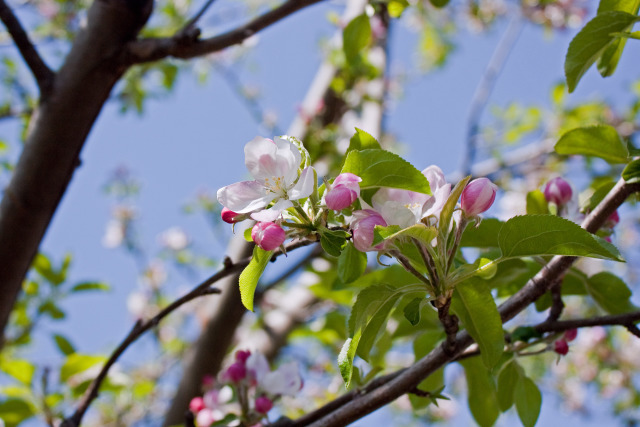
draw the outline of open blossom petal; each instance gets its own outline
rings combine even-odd
[[[257,221],[264,222],[273,222],[281,216],[282,211],[294,205],[290,200],[283,199],[279,199],[271,208],[256,212],[252,213],[251,218]]]
[[[298,200],[309,196],[313,192],[315,181],[315,173],[313,167],[309,166],[302,171],[298,180],[294,187],[288,192],[289,198],[291,200]]]
[[[299,373],[298,366],[294,361],[290,363],[284,364],[275,371],[267,373],[261,381],[259,381],[260,387],[265,391],[273,395],[282,395],[293,396],[301,389],[303,384],[302,379]]]
[[[372,197],[372,202],[374,209],[380,213],[388,225],[398,225],[404,228],[414,225],[421,219],[423,211],[423,206],[430,196],[428,195],[406,190],[387,188],[382,188]]]
[[[270,370],[268,362],[264,355],[256,351],[251,354],[247,359],[245,363],[246,368],[249,373],[256,381],[260,383],[265,376]]]
[[[282,185],[288,185],[293,183],[297,177],[297,172],[299,168],[301,160],[301,155],[295,146],[286,140],[278,139],[275,142],[269,139],[257,137],[245,145],[245,165],[253,177],[268,186],[273,178],[280,178],[284,181]]]
[[[256,181],[243,181],[229,185],[218,190],[217,195],[218,201],[224,206],[236,213],[247,213],[264,207],[278,196],[273,193],[269,193],[265,187],[260,183]]]

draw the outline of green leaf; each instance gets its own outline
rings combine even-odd
[[[472,415],[476,422],[482,427],[489,427],[493,425],[499,416],[499,409],[495,384],[489,373],[488,369],[483,365],[480,359],[476,357],[471,357],[458,362],[463,366],[467,380],[468,396],[468,404]]]
[[[351,236],[348,232],[341,230],[330,230],[326,228],[320,228],[318,231],[320,235],[320,242],[323,249],[329,254],[336,257],[339,257],[342,251],[346,247],[347,241],[346,239]]]
[[[399,18],[402,14],[406,8],[410,6],[409,2],[406,0],[390,0],[387,5],[387,9],[391,17],[395,18]]]
[[[529,378],[523,375],[521,375],[516,385],[514,395],[514,399],[518,415],[524,427],[534,427],[538,419],[540,413],[542,401],[542,396],[536,384]]]
[[[355,288],[367,288],[374,285],[381,284],[388,284],[395,287],[399,287],[405,285],[416,283],[416,278],[410,273],[400,266],[396,264],[386,268],[376,270],[362,276],[349,284],[350,287]]]
[[[369,45],[371,38],[371,27],[369,17],[364,13],[351,20],[343,30],[343,49],[348,62],[352,62],[356,60],[363,49]]]
[[[53,337],[56,345],[62,354],[68,356],[76,352],[76,350],[72,343],[64,336],[58,334],[54,334]]]
[[[341,172],[350,172],[362,178],[360,185],[361,189],[384,187],[404,189],[426,194],[431,194],[429,183],[425,176],[411,164],[397,155],[388,151],[375,149],[369,149],[360,151],[352,151],[348,153],[346,160]]]
[[[535,190],[528,193],[526,197],[526,212],[531,215],[536,214],[549,214],[548,202],[545,197],[543,192],[540,190]]]
[[[569,46],[565,61],[565,74],[569,92],[573,92],[581,78],[591,66],[605,51],[608,47],[618,37],[610,35],[613,33],[623,32],[628,30],[638,18],[634,15],[625,12],[615,11],[609,11],[598,15],[586,24],[584,28],[574,37]]]
[[[607,77],[612,75],[616,68],[623,50],[626,43],[626,38],[621,37],[611,43],[605,50],[598,61],[598,70],[603,77]],[[620,11],[629,13],[633,15],[637,15],[640,5],[640,1],[636,0],[601,0],[598,9],[598,14],[600,14],[611,11]]]
[[[498,377],[497,394],[498,403],[501,411],[504,412],[508,410],[514,403],[514,395],[516,386],[519,380],[521,369],[516,361],[512,359],[503,366]]]
[[[620,261],[624,261],[617,249],[605,240],[586,231],[576,224],[563,218],[551,215],[525,215],[512,218],[505,223],[499,233],[498,239],[503,258],[509,258],[546,255],[557,255],[580,256]]]
[[[2,358],[0,361],[0,371],[10,376],[26,385],[30,385],[36,368],[29,361],[21,359],[10,359]]]
[[[601,158],[610,163],[627,163],[629,155],[626,143],[621,139],[616,129],[608,125],[598,125],[578,128],[565,133],[556,144],[554,148],[557,153],[564,155],[578,155],[593,156]]]
[[[630,301],[632,293],[626,284],[620,278],[613,274],[608,272],[602,272],[590,277],[585,284],[587,291],[600,307],[610,314],[620,314],[637,310],[637,309]]]
[[[65,318],[65,314],[52,300],[47,300],[38,308],[38,312],[40,313],[49,315],[53,320],[59,320]]]
[[[533,327],[527,326],[518,326],[511,334],[511,341],[514,342],[518,341],[527,342],[534,338],[539,338],[543,335]]]
[[[14,398],[9,398],[0,403],[0,420],[3,420],[5,427],[16,427],[23,421],[35,415],[35,409],[25,400]]]
[[[594,209],[604,198],[611,190],[615,186],[615,182],[611,181],[607,181],[597,187],[594,192],[588,200],[581,206],[581,210],[590,211]]]
[[[636,183],[640,182],[640,159],[636,159],[629,163],[624,169],[622,173],[622,177],[628,184]]]
[[[381,149],[379,142],[372,136],[368,133],[356,127],[356,133],[352,136],[350,140],[350,144],[347,150],[347,154],[348,153],[354,150],[359,151],[367,149]]]
[[[53,267],[49,258],[45,255],[41,253],[38,253],[35,258],[32,266],[40,276],[53,285],[57,286],[64,282],[66,278],[66,272],[64,267],[59,271],[55,271]]]
[[[500,359],[503,353],[505,343],[502,322],[493,297],[487,284],[479,278],[472,278],[457,285],[453,295],[451,307],[461,320],[465,328],[478,344],[480,350],[483,363],[489,368],[493,367]]]
[[[60,380],[64,382],[68,381],[73,376],[95,366],[104,362],[106,358],[102,356],[95,356],[77,353],[73,353],[68,356],[60,369]]]
[[[470,176],[468,176],[458,182],[451,192],[441,211],[438,226],[438,230],[441,236],[446,240],[446,235],[447,237],[451,226],[451,219],[458,201],[463,191],[470,179]]]
[[[340,371],[348,389],[351,384],[353,369],[353,360],[356,354],[368,362],[370,350],[381,332],[391,312],[401,298],[425,296],[426,292],[422,284],[412,284],[397,288],[387,285],[375,285],[364,289],[358,294],[349,319],[348,325],[351,338],[346,341],[339,355],[338,362]]]
[[[347,284],[361,277],[365,271],[367,264],[367,255],[357,250],[353,244],[349,242],[338,258],[337,269],[338,267],[338,276],[343,283]]]
[[[417,325],[420,321],[420,312],[422,305],[423,301],[426,301],[425,298],[415,298],[409,302],[404,308],[403,313],[405,317],[411,324],[413,326]]]
[[[239,280],[239,284],[241,296],[241,300],[243,304],[248,310],[253,311],[253,301],[257,285],[260,278],[271,258],[273,253],[272,251],[266,251],[255,245],[252,258],[250,262],[240,275]]]
[[[110,286],[108,284],[101,282],[84,282],[77,284],[71,288],[71,292],[92,291],[97,290],[102,291],[106,291],[110,290]]]
[[[448,5],[450,0],[430,0],[430,2],[434,7],[439,8],[443,8],[447,5]]]
[[[374,229],[374,235],[373,246],[377,245],[385,241],[389,241],[393,242],[397,239],[405,239],[412,238],[416,239],[424,244],[431,244],[431,241],[437,236],[437,230],[433,227],[428,227],[421,223],[402,229],[396,225],[386,226],[386,227],[377,225]]]
[[[461,247],[472,247],[485,248],[498,247],[498,236],[501,228],[504,223],[498,219],[490,218],[488,219],[483,219],[477,227],[471,225],[466,228],[462,236],[461,243]]]

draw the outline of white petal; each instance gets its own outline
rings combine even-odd
[[[218,201],[224,206],[236,213],[247,213],[264,207],[274,199],[275,194],[267,191],[263,185],[256,181],[244,181],[229,185],[218,190],[217,195]]]
[[[285,185],[288,187],[295,181],[298,176],[298,172],[300,168],[301,159],[301,155],[297,147],[292,143],[279,137],[275,142],[278,148],[276,159],[278,169],[278,177],[280,176],[284,177]]]
[[[275,371],[266,374],[260,384],[261,388],[274,395],[283,395],[294,396],[299,391],[302,386],[302,378],[300,377],[298,368],[296,362],[284,364]]]
[[[272,222],[276,220],[281,215],[282,211],[288,208],[293,206],[293,202],[283,199],[279,199],[271,208],[256,212],[251,214],[251,218],[257,221],[268,222]]]
[[[278,171],[276,157],[278,149],[277,145],[273,141],[261,137],[257,137],[247,143],[244,148],[245,156],[245,164],[248,170],[256,180],[262,180],[282,175],[277,175]]]
[[[289,200],[298,200],[309,196],[313,192],[316,176],[315,172],[313,167],[309,166],[303,170],[297,182],[293,188],[288,192]]]
[[[269,371],[269,365],[264,355],[259,352],[255,351],[249,357],[246,361],[246,368],[257,381],[261,382],[264,377]]]
[[[426,177],[429,182],[431,188],[432,194],[440,187],[446,185],[446,179],[444,174],[440,168],[436,165],[432,165],[422,171],[423,175]]]

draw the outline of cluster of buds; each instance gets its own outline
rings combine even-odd
[[[577,336],[577,329],[571,329],[566,331],[561,339],[554,341],[553,348],[554,352],[561,356],[568,354],[569,348],[569,342],[573,341]]]
[[[584,1],[580,0],[558,0],[554,1],[544,0],[523,0],[522,5],[523,14],[532,21],[550,28],[561,29],[580,27],[587,13]]]
[[[230,387],[234,392],[225,399],[221,398],[222,393],[213,387],[213,381],[209,378],[205,386],[205,392],[203,396],[192,399],[189,407],[194,416],[197,427],[207,427],[225,417],[225,413],[234,413],[243,425],[254,425],[258,423],[271,411],[275,402],[283,396],[295,396],[303,386],[303,382],[298,370],[297,364],[293,363],[282,364],[277,370],[271,371],[265,356],[258,352],[240,350],[235,353],[234,362],[223,371],[220,377],[220,383]],[[233,398],[238,399],[235,406],[230,402]],[[223,409],[222,403],[227,404]]]

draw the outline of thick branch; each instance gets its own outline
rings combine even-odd
[[[127,65],[156,61],[168,57],[187,59],[216,52],[240,43],[264,29],[298,11],[308,6],[318,3],[323,0],[289,0],[278,7],[256,18],[243,26],[217,36],[205,39],[189,39],[180,34],[169,38],[150,38],[138,40],[130,43],[123,59]]]
[[[51,70],[45,63],[35,48],[21,24],[11,9],[4,0],[0,0],[0,20],[3,22],[25,62],[32,72],[35,78],[42,95],[46,95],[54,79],[54,74]]]
[[[424,379],[441,367],[459,357],[468,346],[474,341],[465,330],[458,334],[453,351],[446,351],[443,344],[410,367],[374,388],[366,391],[367,393],[357,397],[349,393],[350,399],[340,398],[340,406],[332,402],[314,412],[322,413],[323,417],[318,419],[309,414],[305,418],[314,420],[313,423],[293,421],[292,426],[310,425],[318,427],[341,426],[348,424],[391,402],[400,396],[412,390]],[[565,256],[556,256],[519,291],[498,308],[503,322],[510,320],[548,290],[555,280],[571,266],[576,258]],[[615,210],[622,204],[631,193],[640,191],[640,184],[627,184],[621,179],[604,199],[584,221],[582,227],[591,232],[597,231],[611,214]],[[573,321],[553,322],[553,324],[568,325]],[[630,321],[625,326],[632,326],[634,322]],[[331,407],[330,412],[325,407]]]

